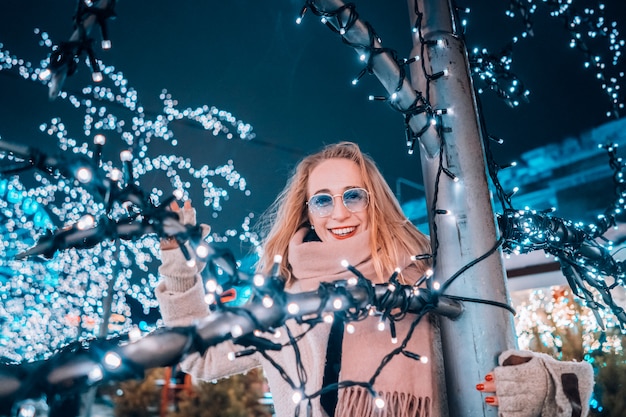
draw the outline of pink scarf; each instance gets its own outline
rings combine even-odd
[[[374,389],[387,405],[381,410],[375,407],[374,400],[367,390],[360,387],[350,387],[339,390],[339,402],[335,413],[336,417],[358,416],[363,417],[383,416],[394,417],[434,417],[439,415],[438,406],[432,401],[440,401],[438,385],[443,379],[436,374],[443,369],[440,360],[439,351],[434,348],[439,339],[437,329],[431,325],[429,317],[424,317],[415,329],[406,350],[429,358],[429,362],[425,364],[400,354],[395,356],[383,369],[374,382]],[[348,239],[329,242],[302,242],[308,230],[300,229],[291,241],[289,248],[289,261],[296,281],[290,290],[295,292],[316,290],[320,282],[328,282],[355,276],[340,264],[345,259],[369,279],[378,284],[368,244],[369,238],[368,233],[362,233]],[[356,330],[352,335],[344,332],[340,381],[369,381],[385,356],[399,346],[392,343],[389,330],[381,332],[377,329],[379,317],[372,316],[362,321],[352,323]],[[415,316],[410,314],[396,324],[398,344],[403,341]],[[419,278],[418,269],[410,266],[410,259],[407,254],[407,263],[401,266],[403,277],[412,283]]]

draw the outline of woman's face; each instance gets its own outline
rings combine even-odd
[[[323,193],[332,195],[332,210],[328,216],[321,217],[309,209],[308,213],[311,224],[322,241],[327,241],[347,239],[357,234],[367,232],[369,224],[369,219],[367,207],[360,211],[352,212],[345,206],[342,199],[343,193],[347,190],[355,188],[364,188],[364,182],[357,164],[350,160],[342,158],[334,158],[323,161],[312,170],[309,177],[307,188],[307,199],[317,194]]]

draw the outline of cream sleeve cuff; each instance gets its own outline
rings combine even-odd
[[[593,370],[590,364],[586,362],[559,361],[545,354],[527,351],[508,350],[499,356],[499,365],[494,371],[499,408],[499,416],[504,417],[536,417],[540,416],[563,417],[579,416],[586,417],[589,411],[589,401],[594,387]],[[530,358],[528,362],[516,365],[503,365],[511,355]]]
[[[161,264],[158,271],[166,290],[172,292],[184,292],[193,287],[196,281],[196,275],[200,272],[197,265],[190,267],[187,262],[181,250],[177,249],[161,250]]]

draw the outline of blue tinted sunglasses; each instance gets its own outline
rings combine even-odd
[[[311,213],[319,217],[328,217],[333,211],[335,197],[341,196],[343,204],[350,212],[354,213],[362,211],[366,208],[369,202],[369,195],[368,191],[362,188],[352,188],[347,190],[340,194],[333,195],[326,193],[321,193],[313,195],[309,200],[307,204]]]

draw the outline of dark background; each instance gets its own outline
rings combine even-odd
[[[284,184],[294,164],[306,154],[337,140],[355,141],[378,162],[392,189],[400,179],[421,183],[419,156],[406,153],[403,117],[384,103],[368,101],[367,96],[385,94],[375,77],[367,75],[357,87],[350,84],[362,67],[353,51],[309,12],[300,26],[294,23],[304,1],[253,2],[248,0],[208,1],[118,0],[116,8],[117,18],[108,24],[113,47],[109,52],[96,49],[97,58],[123,72],[149,114],[160,111],[159,93],[165,88],[184,108],[211,104],[252,125],[257,136],[253,141],[225,140],[191,125],[179,124],[175,130],[180,145],[173,152],[190,157],[194,165],[218,165],[232,158],[238,171],[246,178],[251,195],[244,198],[235,193],[218,218],[209,220],[216,229],[230,225],[247,212],[260,213],[267,207]],[[491,92],[480,95],[488,132],[504,139],[504,144],[494,149],[496,160],[504,164],[519,157],[524,151],[582,133],[609,121],[610,101],[592,70],[583,69],[583,53],[569,47],[569,37],[560,19],[549,17],[541,4],[535,16],[534,37],[522,40],[515,46],[512,69],[531,91],[530,102],[513,110]],[[60,115],[78,142],[92,142],[82,134],[82,114],[63,100],[48,101],[46,86],[17,77],[14,72],[0,70],[0,135],[3,139],[53,150],[54,139],[39,131],[38,125]],[[55,44],[70,38],[76,2],[1,0],[0,42],[13,54],[36,64],[48,57],[49,49],[39,46],[35,28],[48,32]],[[524,29],[521,20],[505,17],[507,2],[492,0],[473,3],[466,35],[468,48],[486,47],[496,53]],[[407,56],[411,48],[411,23],[407,3],[400,1],[356,1],[360,18],[371,23],[386,46],[397,50],[400,57]],[[88,68],[81,63],[76,74],[65,81],[65,90],[75,93],[91,82]],[[606,1],[607,19],[617,20],[625,32],[626,3],[621,0]],[[114,159],[119,151],[112,138],[104,156]],[[608,60],[607,41],[598,42],[597,52]],[[409,187],[402,188],[404,201],[420,194]],[[167,184],[142,184],[148,189],[158,185],[168,194]],[[595,2],[574,2],[579,9]]]

